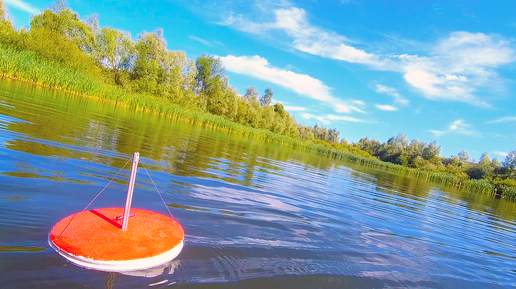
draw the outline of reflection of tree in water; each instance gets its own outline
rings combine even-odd
[[[178,176],[189,176],[221,179],[225,181],[247,185],[258,185],[254,175],[260,170],[266,170],[260,174],[261,181],[272,173],[280,173],[286,170],[285,162],[304,167],[305,171],[316,169],[322,178],[327,178],[338,161],[329,157],[278,144],[274,144],[244,136],[222,132],[212,129],[175,121],[169,118],[102,102],[73,97],[54,91],[8,81],[2,83],[13,93],[9,95],[9,106],[0,106],[0,114],[20,120],[7,123],[7,131],[18,133],[7,136],[5,146],[12,150],[45,157],[52,156],[62,159],[73,159],[120,168],[126,163],[127,159],[137,150],[144,159],[151,160],[146,164],[149,169],[161,171]],[[412,198],[428,198],[432,184],[423,181],[353,164],[344,164],[356,171],[372,175],[372,179],[363,178],[357,173],[352,173],[353,176],[367,182],[373,182],[381,192]],[[516,205],[512,202],[494,199],[488,195],[457,192],[450,188],[440,188],[451,196],[467,202],[471,209],[481,211],[493,211],[498,215],[511,219],[516,219]],[[65,181],[75,181],[64,175],[50,175],[50,177]],[[40,173],[20,170],[25,173],[46,176]],[[104,172],[100,171],[94,177],[98,178]]]
[[[15,150],[41,156],[56,156],[83,160],[115,167],[122,167],[127,160],[119,154],[130,156],[136,150],[145,158],[156,161],[159,165],[153,163],[151,167],[182,176],[214,177],[206,172],[211,168],[218,169],[225,173],[223,178],[230,180],[242,179],[242,172],[245,171],[242,182],[251,184],[256,165],[267,167],[266,163],[260,162],[258,157],[283,161],[302,156],[300,160],[323,170],[331,165],[322,165],[321,160],[329,159],[325,157],[306,157],[310,154],[299,154],[290,147],[267,143],[237,135],[230,135],[214,130],[172,121],[168,118],[129,109],[123,107],[85,99],[72,97],[50,90],[43,89],[12,82],[6,82],[16,86],[9,90],[18,92],[13,94],[13,102],[18,109],[5,108],[0,112],[9,116],[27,121],[9,123],[9,130],[31,137],[31,141],[19,139],[8,142],[9,148]],[[228,159],[227,166],[221,166],[217,159]],[[31,114],[22,108],[30,108]],[[282,170],[274,165],[271,169]]]
[[[482,194],[474,192],[470,192],[453,188],[441,188],[441,190],[449,194],[451,198],[447,199],[447,202],[452,203],[457,203],[454,199],[467,203],[465,205],[468,209],[487,214],[489,219],[493,219],[493,215],[505,219],[513,221],[516,220],[516,202],[500,199],[493,198],[493,196],[488,194]]]
[[[355,177],[362,179],[366,182],[370,182],[376,184],[376,189],[384,193],[396,195],[413,199],[427,198],[430,194],[431,184],[425,181],[396,174],[388,171],[380,170],[364,166],[352,165],[349,166],[358,172],[365,173],[374,177],[366,179],[360,173],[352,173]]]
[[[495,199],[492,195],[486,194],[480,194],[476,192],[470,192],[440,185],[425,181],[398,175],[397,174],[375,169],[351,164],[350,167],[357,171],[351,174],[365,182],[374,183],[378,191],[389,194],[424,201],[429,198],[432,189],[437,189],[450,196],[442,199],[451,204],[457,205],[463,202],[467,203],[467,208],[474,211],[487,213],[490,215],[495,215],[510,220],[516,220],[516,203],[501,199]],[[374,177],[372,178],[365,178],[358,172],[366,173]]]

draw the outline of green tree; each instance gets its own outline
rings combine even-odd
[[[237,100],[237,108],[236,121],[243,124],[248,124],[249,106],[249,105],[243,97],[238,97]]]
[[[214,88],[207,92],[207,110],[211,113],[218,115],[225,116],[231,120],[235,120],[238,110],[238,95],[236,89],[230,87],[226,76],[222,82],[216,82]]]
[[[225,98],[223,90],[226,84],[223,83],[228,80],[225,76],[225,71],[219,58],[209,55],[203,54],[196,59],[196,67],[197,73],[195,79],[194,93],[200,98],[199,105],[201,109],[205,108],[209,110],[214,110],[222,114],[225,109],[219,108],[220,104],[219,101],[221,101]]]
[[[94,42],[95,37],[92,28],[86,23],[81,21],[78,15],[69,9],[65,1],[57,1],[52,5],[51,9],[47,9],[42,13],[35,16],[31,19],[31,29],[35,29],[42,28],[50,30],[51,32],[64,37],[70,40],[80,49],[88,53],[93,52]]]
[[[274,122],[274,115],[273,110],[268,110],[266,114],[262,114],[263,110],[260,109],[260,104],[258,99],[259,95],[258,91],[253,87],[248,87],[245,94],[244,94],[243,98],[247,104],[247,109],[248,113],[247,118],[247,123],[254,127],[258,127],[271,129]],[[262,119],[263,116],[267,119]]]
[[[340,132],[335,128],[328,130],[328,142],[333,143],[338,143],[339,141],[340,136]]]
[[[496,158],[493,158],[491,162],[491,166],[496,169],[498,168],[502,168],[500,167],[502,166],[499,160],[497,159],[499,158],[494,157]]]
[[[434,141],[433,142],[425,146],[422,152],[422,156],[425,160],[429,160],[440,155],[441,147],[437,145],[437,143],[438,142]]]
[[[275,111],[274,119],[272,127],[272,131],[281,134],[283,134],[287,127],[287,123],[291,117],[290,116],[288,112],[286,111],[281,103],[277,103],[273,106],[274,108],[274,113]]]
[[[401,133],[399,133],[396,137],[392,137],[387,141],[387,145],[388,145],[392,147],[397,150],[402,150],[407,148],[409,144],[408,140],[406,139],[406,135]]]
[[[286,135],[295,138],[299,138],[300,134],[298,127],[300,127],[295,119],[296,118],[291,117],[289,113],[287,120],[286,121],[286,127],[284,133]]]
[[[314,139],[315,135],[314,137],[313,129],[310,127],[305,126],[301,124],[299,124],[298,129],[299,133],[299,137],[303,139],[310,140]]]
[[[260,114],[258,114],[259,119],[260,119],[258,127],[269,130],[272,128],[275,120],[275,114],[274,107],[269,105],[270,106],[261,107],[260,112]]]
[[[9,18],[7,10],[3,2],[4,1],[0,1],[0,22],[8,22],[12,24],[10,19]]]
[[[362,150],[367,152],[371,155],[376,156],[383,145],[378,141],[373,139],[371,140],[367,137],[360,139],[358,143],[352,145],[356,146]]]
[[[397,136],[389,138],[389,140],[383,144],[381,148],[377,154],[381,160],[398,164],[402,164],[407,165],[408,163],[408,157],[406,151],[409,145],[408,141],[405,135],[400,133]]]
[[[486,152],[484,153],[483,153],[479,162],[479,163],[467,169],[467,173],[471,178],[476,179],[492,179],[495,168],[491,165],[491,161],[487,152]]]
[[[164,71],[162,64],[164,65],[165,57],[168,53],[166,46],[166,40],[164,39],[162,30],[157,30],[151,33],[143,32],[136,43],[135,48],[137,52],[137,58],[134,65],[133,74],[132,78],[136,81],[136,89],[139,91],[144,91],[156,94],[158,93],[158,88],[159,78],[163,75]]]
[[[414,139],[409,145],[406,151],[407,151],[407,154],[410,155],[411,158],[414,158],[418,156],[423,156],[423,154],[425,147],[426,144],[424,142],[420,142],[416,139]]]
[[[220,59],[214,56],[210,55],[203,54],[197,58],[196,62],[197,74],[195,78],[196,86],[194,91],[200,95],[206,94],[210,90],[214,89],[218,82],[222,82],[225,72],[225,70]]]
[[[189,64],[184,53],[180,51],[169,51],[166,49],[167,43],[163,36],[163,31],[159,29],[151,33],[143,32],[135,46],[137,56],[132,74],[133,79],[136,81],[136,89],[140,91],[144,91],[152,93],[156,95],[170,99],[175,102],[179,102],[182,98],[183,72]]]
[[[100,76],[100,71],[91,56],[94,48],[94,33],[90,26],[80,20],[78,15],[67,8],[65,2],[58,2],[53,5],[53,10],[47,9],[31,19],[31,29],[28,31],[21,30],[21,39],[16,45],[19,50],[31,51],[48,60],[62,64],[76,70],[86,71],[96,76]]]
[[[185,106],[190,108],[199,107],[204,107],[207,105],[201,101],[203,101],[203,99],[197,96],[194,91],[195,87],[196,87],[196,83],[195,79],[197,75],[197,69],[195,61],[189,59],[186,66],[183,70],[183,82],[181,86],[183,93],[183,97],[179,103]]]
[[[122,75],[121,76],[122,71],[129,72],[132,70],[132,65],[136,58],[136,49],[129,33],[125,33],[121,31],[113,29],[109,27],[103,27],[98,33],[96,40],[95,54],[97,61],[110,70],[113,76],[113,78],[116,84],[123,84]]]
[[[481,165],[487,166],[491,164],[491,159],[490,161],[489,154],[486,152],[484,152],[481,156],[479,163]]]
[[[503,166],[509,169],[514,170],[516,169],[516,150],[512,150],[514,151],[509,152],[506,157],[505,162],[504,160]]]
[[[16,47],[18,40],[18,32],[14,29],[13,25],[6,8],[1,0],[0,3],[0,44],[10,47]]]
[[[317,124],[316,124],[313,129],[315,137],[321,140],[326,141],[328,140],[329,134],[328,129],[324,127],[322,127]]]
[[[270,105],[272,100],[273,92],[271,88],[267,87],[265,90],[265,91],[264,95],[259,98],[261,106],[265,106]]]
[[[248,87],[244,96],[244,99],[249,103],[257,103],[259,104],[258,100],[259,94],[257,90],[253,87]]]
[[[468,162],[470,160],[470,156],[468,152],[463,150],[464,151],[461,151],[458,155],[459,160],[464,162]]]

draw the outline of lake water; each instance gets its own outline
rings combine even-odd
[[[348,164],[320,155],[183,123],[128,108],[68,95],[34,86],[0,79],[0,288],[11,288],[258,288],[516,288],[516,203],[475,193],[459,192],[385,172]],[[136,276],[83,269],[68,263],[47,245],[48,232],[60,219],[82,210],[123,166],[136,150],[174,216],[186,229],[185,247],[177,259],[143,276]],[[143,168],[139,168],[133,206],[169,214]],[[129,165],[89,208],[124,206]]]

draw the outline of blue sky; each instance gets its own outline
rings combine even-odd
[[[97,13],[101,25],[127,31],[136,39],[141,32],[162,28],[170,50],[183,50],[193,59],[205,52],[222,58],[232,85],[243,95],[247,86],[254,86],[262,93],[268,85],[274,92],[274,101],[281,102],[300,123],[312,126],[316,123],[340,130],[341,136],[353,143],[366,136],[383,142],[399,133],[405,133],[409,140],[416,139],[428,142],[435,140],[442,146],[442,156],[455,155],[465,149],[477,160],[483,151],[504,161],[506,152],[516,149],[516,99],[515,95],[516,39],[515,1],[370,1],[358,0],[324,1],[203,1],[184,1],[70,1],[68,6],[82,17]],[[32,15],[51,4],[47,1],[4,0],[17,27],[27,26]]]

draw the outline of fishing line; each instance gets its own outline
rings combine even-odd
[[[132,156],[125,164],[115,175],[105,186],[90,202],[81,212],[84,212],[100,195],[109,185],[118,175],[133,158]],[[69,226],[70,224],[78,213],[75,213],[70,220],[66,226],[57,238],[58,240],[61,236]]]
[[[174,218],[168,206],[164,200],[161,193],[160,192],[157,187],[147,170],[145,166],[142,161],[139,162],[143,165],[142,166],[146,172],[150,180],[154,186],[167,210],[171,217],[174,219]]]

